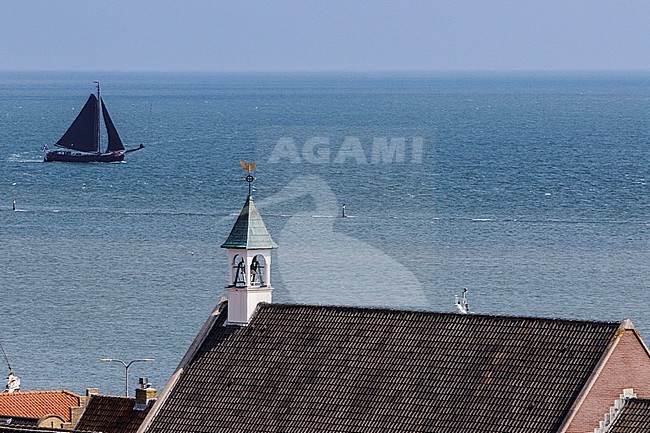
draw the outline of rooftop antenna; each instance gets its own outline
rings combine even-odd
[[[454,295],[454,304],[458,310],[460,314],[461,314],[465,315],[469,313],[469,309],[468,302],[466,296],[466,292],[469,290],[465,287],[462,292],[460,300],[459,299],[458,295]]]
[[[251,173],[256,167],[256,161],[254,160],[251,164],[247,164],[246,160],[242,160],[241,159],[240,164],[242,167],[247,173],[247,175],[244,180],[249,183],[248,184],[248,196],[250,197],[252,193],[252,182],[256,180],[256,179]]]
[[[6,378],[5,392],[11,393],[20,390],[20,378],[13,373],[10,363],[2,344],[0,344],[0,350],[2,353],[5,361],[9,370],[9,374]]]

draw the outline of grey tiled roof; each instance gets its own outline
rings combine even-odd
[[[252,197],[248,196],[244,206],[237,219],[225,243],[220,246],[223,248],[255,249],[268,249],[277,248],[277,244],[272,239],[265,225],[259,212],[254,204]]]
[[[248,327],[223,326],[227,312],[222,313],[158,411],[147,431],[154,433],[231,432],[378,432],[510,432],[555,432],[619,327],[619,323],[476,315],[466,315],[381,309],[269,304],[260,304]]]
[[[143,410],[134,410],[135,398],[99,395],[93,395],[88,403],[75,427],[77,430],[96,431],[100,431],[104,433],[135,433],[151,408],[151,403]]]
[[[650,399],[633,398],[626,401],[621,411],[608,431],[608,433],[650,433]]]

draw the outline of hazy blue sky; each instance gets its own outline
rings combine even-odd
[[[650,0],[523,0],[467,1],[463,0],[423,1],[311,1],[97,0],[0,0],[0,70],[143,71],[360,71],[412,70],[419,71],[482,70],[650,70]]]

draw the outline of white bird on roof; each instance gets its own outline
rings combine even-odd
[[[305,175],[294,179],[275,195],[259,202],[258,207],[276,209],[289,218],[276,239],[279,246],[274,264],[283,287],[293,301],[310,304],[400,307],[422,307],[428,305],[422,284],[414,273],[404,265],[403,261],[391,256],[389,248],[383,250],[334,229],[335,224],[347,219],[340,218],[341,207],[329,185],[319,176]],[[286,203],[290,204],[289,211],[287,205],[279,206]]]
[[[468,302],[466,297],[466,293],[469,289],[465,288],[464,287],[460,301],[458,295],[454,295],[454,304],[458,310],[460,314],[467,314],[469,313],[469,309]]]

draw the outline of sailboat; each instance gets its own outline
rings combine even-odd
[[[91,93],[84,106],[68,129],[57,142],[56,146],[65,149],[59,149],[47,152],[44,159],[45,162],[57,161],[68,162],[80,162],[84,163],[95,162],[122,162],[126,153],[132,152],[144,148],[143,144],[136,148],[126,150],[124,146],[102,99],[100,95],[100,87],[99,82],[95,81],[97,88],[97,95]],[[102,152],[100,146],[100,111],[102,115],[107,132],[108,140],[106,151]]]

